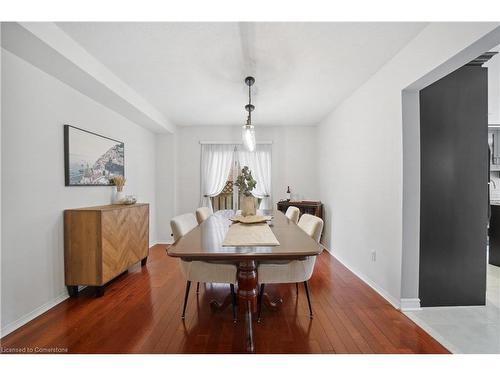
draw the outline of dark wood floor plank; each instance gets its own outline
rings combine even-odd
[[[87,288],[76,298],[68,299],[4,338],[0,344],[4,347],[53,347],[68,348],[69,353],[244,353],[244,317],[240,311],[238,323],[233,323],[231,307],[222,312],[213,312],[208,304],[213,298],[222,301],[229,292],[229,285],[215,284],[200,285],[200,294],[195,293],[196,288],[191,288],[185,321],[180,318],[185,285],[177,259],[169,258],[165,251],[166,245],[156,245],[151,250],[146,267],[135,266],[108,286],[104,297],[94,298],[92,288]],[[302,285],[297,297],[294,284],[282,285],[270,285],[265,289],[272,295],[281,295],[284,301],[281,310],[272,312],[264,309],[262,322],[254,324],[256,353],[447,353],[446,349],[364,283],[328,253],[324,252],[317,260],[313,277],[309,282],[315,319],[310,320],[306,297]]]
[[[344,321],[350,322],[345,325],[350,328],[350,332],[356,331],[361,335],[373,352],[382,352],[396,349],[390,345],[390,343],[368,319],[367,323],[360,314],[358,304],[352,302],[342,303],[338,297],[338,293],[326,293],[325,298],[329,304],[331,309]],[[370,352],[370,350],[365,349],[364,352]],[[359,293],[352,293],[355,294],[359,297]]]

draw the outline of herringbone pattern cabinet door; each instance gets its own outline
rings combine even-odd
[[[103,211],[101,219],[102,233],[102,283],[105,283],[135,263],[146,257],[148,253],[149,237],[148,229],[149,225],[149,206],[140,206],[121,210],[117,210]]]

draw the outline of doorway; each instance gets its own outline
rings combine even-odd
[[[472,62],[449,74],[420,91],[420,136],[421,158],[419,297],[422,307],[484,305],[486,292],[486,260],[488,213],[488,91],[487,68]]]
[[[500,55],[490,56],[489,62],[483,62],[482,69],[487,69],[487,115],[486,124],[481,120],[479,130],[475,128],[469,129],[466,125],[452,121],[453,127],[447,128],[448,134],[440,133],[444,125],[439,122],[436,128],[423,130],[420,139],[437,132],[435,139],[430,136],[427,142],[443,142],[435,145],[436,155],[447,153],[452,157],[440,159],[434,168],[449,172],[435,175],[438,185],[450,180],[455,181],[451,186],[450,195],[456,195],[461,189],[471,196],[464,200],[455,197],[454,205],[459,205],[451,222],[455,221],[455,228],[450,224],[442,226],[438,221],[442,216],[435,217],[426,224],[423,217],[431,212],[425,199],[421,202],[420,229],[429,230],[428,225],[434,220],[434,235],[441,240],[449,234],[450,228],[454,230],[461,226],[463,233],[453,233],[457,238],[451,247],[448,241],[443,241],[443,248],[448,251],[434,247],[435,253],[420,253],[418,291],[423,308],[404,313],[454,353],[500,353],[500,268],[493,264],[496,258],[490,254],[499,239],[500,216],[493,214],[496,209],[495,201],[500,200],[500,159],[493,159],[499,157],[500,147],[495,150],[494,132],[500,129],[500,118],[498,108],[500,104],[500,69],[496,68],[496,64],[500,65]],[[465,217],[470,220],[472,215],[486,216],[486,225],[480,226],[473,221],[470,226],[464,226]],[[434,272],[438,273],[434,280],[434,284],[430,283],[422,288],[422,283],[429,282],[422,279],[422,272]],[[450,197],[442,199],[435,199],[435,203],[444,209],[450,210],[450,206],[446,199],[454,199]],[[457,144],[461,144],[464,154],[468,156],[467,160],[461,162],[460,155],[455,155]],[[451,290],[450,295],[444,297],[431,295],[437,291],[443,293],[444,288]],[[435,263],[423,271],[422,263],[430,260],[434,255]],[[422,194],[429,194],[432,190],[421,181]],[[458,176],[474,176],[474,180],[471,184],[467,179],[456,181]],[[484,88],[479,90],[481,98],[479,106],[484,107]],[[463,111],[455,105],[445,106],[445,110]],[[426,173],[423,160],[426,156],[422,155],[422,174]],[[485,185],[485,189],[475,185],[479,180]],[[430,239],[420,236],[420,245]],[[451,256],[459,259],[450,265],[449,261]],[[488,209],[491,203],[491,220],[488,220]],[[471,193],[475,188],[479,190],[478,197]],[[460,250],[466,249],[466,255],[456,254]],[[459,203],[464,203],[471,211],[464,209]],[[483,76],[475,79],[484,80],[484,73],[476,73]],[[480,204],[486,194],[486,205]],[[500,45],[491,51],[500,52]],[[469,171],[472,162],[476,169]],[[476,202],[476,206],[471,208],[471,202]],[[464,106],[472,106],[468,100]],[[457,269],[464,273],[454,274]],[[480,142],[487,145],[481,149]],[[421,144],[422,150],[428,146]],[[463,140],[456,140],[457,135]],[[438,284],[444,281],[444,286]],[[490,163],[491,170],[487,171]],[[486,176],[481,175],[486,171]]]

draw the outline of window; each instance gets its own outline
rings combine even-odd
[[[228,209],[232,209],[237,210],[239,207],[239,199],[238,188],[234,184],[239,173],[240,169],[239,163],[236,156],[234,156],[232,166],[230,171],[228,175],[227,181],[223,189],[220,194],[211,198],[212,207],[214,212],[220,210]]]
[[[258,183],[252,194],[258,199],[259,208],[267,209],[271,208],[271,144],[258,144],[255,152],[251,153],[243,150],[241,145],[213,144],[202,144],[201,171],[201,180],[202,206],[211,206],[214,211],[239,208],[239,197],[238,190],[234,183],[242,167],[246,165],[250,168],[253,176]]]

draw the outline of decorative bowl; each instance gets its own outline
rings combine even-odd
[[[135,204],[137,201],[137,200],[134,196],[128,195],[130,196],[126,196],[121,202],[122,204],[127,205]]]

